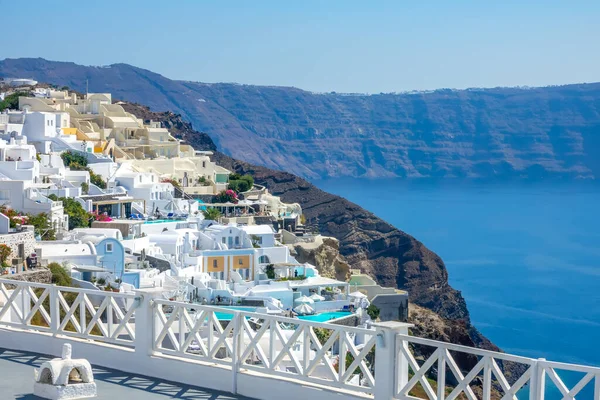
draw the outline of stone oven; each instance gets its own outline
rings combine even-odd
[[[71,344],[64,344],[62,354],[62,358],[57,358],[43,363],[35,375],[34,395],[38,396],[42,398],[57,400],[64,399],[74,399],[96,397],[96,385],[94,381],[92,369],[90,363],[84,359],[71,359]]]

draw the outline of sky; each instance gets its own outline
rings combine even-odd
[[[214,0],[128,0],[112,1],[31,0],[25,3],[15,0],[0,0],[0,12],[4,25],[5,40],[0,43],[0,58],[39,57],[88,65],[127,63],[159,73],[169,78],[206,82],[235,82],[247,84],[291,86],[318,92],[342,92],[371,93],[450,88],[513,86],[533,86],[600,81],[600,1],[430,0],[289,0]],[[11,20],[18,28],[10,28]],[[7,36],[7,31],[19,34]]]

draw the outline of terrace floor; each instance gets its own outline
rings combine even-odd
[[[137,375],[115,370],[93,366],[94,376],[97,386],[98,395],[96,399],[114,400],[121,399],[133,400],[142,399],[160,400],[164,399],[207,400],[250,400],[249,398],[222,392],[214,391]],[[53,357],[33,353],[9,350],[0,348],[0,391],[2,399],[34,400],[40,398],[33,395],[34,371],[43,362]]]

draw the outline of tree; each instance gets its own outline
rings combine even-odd
[[[380,312],[379,308],[372,304],[371,304],[367,307],[366,311],[372,321],[376,321],[380,314]]]
[[[61,158],[62,158],[65,165],[70,168],[76,170],[82,170],[81,167],[86,168],[88,164],[87,157],[74,153],[70,151],[66,151],[61,154]],[[74,166],[79,167],[79,168],[74,168]]]
[[[82,206],[79,202],[72,198],[67,198],[63,197],[59,200],[63,202],[63,207],[64,211],[69,217],[69,230],[73,229],[78,228],[88,227],[91,216]]]
[[[19,97],[22,96],[29,96],[30,94],[31,93],[20,91],[19,92],[15,92],[11,94],[7,95],[3,101],[0,101],[0,111],[2,111],[6,109],[18,109],[19,101]]]
[[[273,264],[268,264],[264,269],[264,271],[268,279],[275,279],[275,269]]]
[[[208,209],[202,211],[203,214],[205,219],[210,220],[217,221],[221,215],[220,211],[218,209],[214,208],[206,208]]]
[[[88,194],[89,188],[89,184],[85,182],[82,182],[80,186],[83,194]]]
[[[50,220],[49,216],[45,213],[41,213],[36,215],[28,215],[28,224],[34,226],[34,230],[35,234],[40,236],[42,240],[56,240],[56,233],[54,229],[52,229]]]

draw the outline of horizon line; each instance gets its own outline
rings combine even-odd
[[[584,85],[591,85],[600,84],[600,80],[591,82],[580,82],[562,83],[534,86],[525,85],[507,86],[489,86],[477,87],[477,86],[461,88],[451,87],[441,87],[433,89],[416,89],[410,90],[372,93],[368,92],[348,92],[326,91],[313,91],[294,86],[259,84],[252,84],[236,82],[207,82],[184,79],[180,79],[172,78],[146,68],[123,62],[101,65],[88,65],[77,63],[73,61],[55,60],[51,60],[41,57],[23,57],[13,58],[7,57],[0,60],[1,63],[8,60],[41,60],[52,63],[60,63],[73,64],[80,67],[97,68],[109,68],[119,65],[123,65],[142,70],[144,70],[175,82],[183,82],[196,84],[213,85],[232,85],[258,87],[273,88],[289,88],[303,91],[311,94],[324,95],[370,96],[383,95],[404,95],[434,93],[444,91],[477,91],[506,89],[523,90],[529,90],[553,88],[569,86]]]

